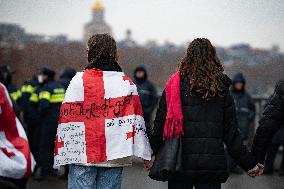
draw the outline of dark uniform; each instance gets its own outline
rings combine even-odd
[[[0,65],[0,82],[2,82],[6,87],[13,102],[14,108],[15,108],[15,112],[18,116],[19,110],[17,104],[16,105],[17,101],[21,98],[21,93],[12,83],[12,74],[14,73],[9,66],[5,65]]]
[[[49,174],[52,169],[53,165],[54,152],[54,148],[59,115],[61,103],[63,102],[65,93],[65,89],[59,82],[53,81],[47,81],[44,87],[40,90],[39,95],[39,100],[38,109],[40,117],[41,127],[40,131],[39,154],[39,162],[42,169],[43,176]]]
[[[38,161],[38,153],[39,125],[39,117],[37,111],[38,103],[39,101],[38,94],[41,87],[38,82],[37,78],[33,77],[30,81],[25,81],[21,88],[21,92],[20,105],[23,112],[23,116],[24,122],[27,128],[27,135],[29,142],[31,151],[33,154],[36,161],[37,163]]]
[[[10,84],[8,86],[7,84],[7,89],[10,95],[11,99],[15,102],[16,102],[21,98],[21,94],[20,90],[17,89],[14,85]]]

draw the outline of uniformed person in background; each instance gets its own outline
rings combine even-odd
[[[231,91],[230,91],[235,103],[238,126],[241,132],[242,139],[244,143],[244,144],[248,146],[248,143],[251,137],[254,137],[249,133],[252,129],[255,117],[255,106],[253,101],[249,93],[247,92],[246,87],[246,81],[244,76],[242,73],[238,73],[233,77],[232,82],[232,84]],[[231,172],[236,173],[242,173],[242,171],[232,162],[230,166],[230,168]]]
[[[53,166],[54,148],[56,136],[57,125],[60,109],[61,104],[64,99],[65,89],[63,85],[58,81],[54,81],[55,73],[54,71],[50,69],[45,67],[40,69],[40,73],[38,77],[39,83],[43,83],[43,88],[39,92],[39,97],[38,110],[40,118],[40,126],[39,149],[39,165],[35,174],[34,178],[39,180],[44,179],[53,172]]]
[[[138,66],[134,71],[134,81],[137,87],[138,92],[139,96],[142,106],[145,123],[146,125],[147,134],[149,137],[152,129],[151,127],[152,115],[154,110],[156,106],[157,101],[158,101],[157,97],[157,93],[155,85],[150,81],[149,82],[148,75],[146,69],[142,66]]]
[[[21,92],[14,86],[12,81],[13,79],[13,74],[15,73],[9,66],[5,65],[0,65],[0,82],[2,82],[6,87],[12,100],[13,100],[13,104],[16,105],[16,102],[20,99],[21,95]],[[16,107],[16,110],[18,110],[17,108],[19,107]],[[16,112],[18,115],[18,111]]]
[[[21,92],[20,106],[23,113],[23,120],[25,125],[31,151],[34,156],[36,162],[38,162],[38,153],[39,125],[39,118],[37,110],[38,106],[39,99],[38,96],[38,92],[42,86],[38,81],[37,76],[34,76],[32,79],[24,82],[20,90]]]

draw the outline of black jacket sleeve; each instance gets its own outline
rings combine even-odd
[[[241,137],[240,132],[238,128],[235,110],[235,106],[234,101],[229,91],[225,94],[224,119],[223,127],[224,125],[223,134],[223,138],[225,145],[226,143],[227,150],[230,155],[240,167],[247,171],[251,170],[257,163],[254,156],[249,152],[247,148],[243,143]]]
[[[284,91],[284,81],[280,81],[277,85],[275,91],[271,97],[270,97],[266,106],[263,113],[262,117],[259,122],[259,126],[257,129],[253,144],[252,151],[253,153],[256,157],[258,162],[263,163],[267,149],[269,146],[275,133],[279,130],[284,121],[283,99]]]
[[[44,116],[47,112],[50,107],[50,97],[42,97],[42,94],[46,93],[50,95],[51,93],[50,94],[50,89],[47,87],[43,88],[41,91],[40,89],[39,95],[38,110],[40,116]]]
[[[164,126],[166,118],[167,108],[166,97],[165,90],[164,90],[160,100],[158,109],[157,110],[155,119],[154,124],[153,131],[150,137],[150,143],[153,151],[153,155],[156,155],[160,146],[163,142],[163,136]]]

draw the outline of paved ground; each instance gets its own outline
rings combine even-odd
[[[222,189],[284,189],[284,177],[280,177],[276,174],[271,176],[263,176],[253,179],[244,174],[242,175],[232,175],[229,179],[226,184],[223,184]],[[156,182],[152,180],[147,177],[147,172],[140,167],[143,165],[136,165],[132,167],[125,168],[124,172],[123,189],[167,189],[167,183],[160,182]],[[63,189],[67,188],[66,181],[58,179],[55,177],[51,177],[47,181],[39,182],[33,181],[32,179],[29,181],[27,189]]]

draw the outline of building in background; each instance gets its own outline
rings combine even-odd
[[[132,37],[132,31],[129,29],[126,30],[126,35],[124,39],[118,42],[119,49],[120,48],[134,48],[138,46],[138,45]]]
[[[85,43],[91,36],[95,34],[106,33],[112,35],[112,30],[110,26],[106,23],[105,18],[105,10],[104,6],[101,1],[97,0],[92,7],[92,20],[84,26],[84,34],[83,38]]]

